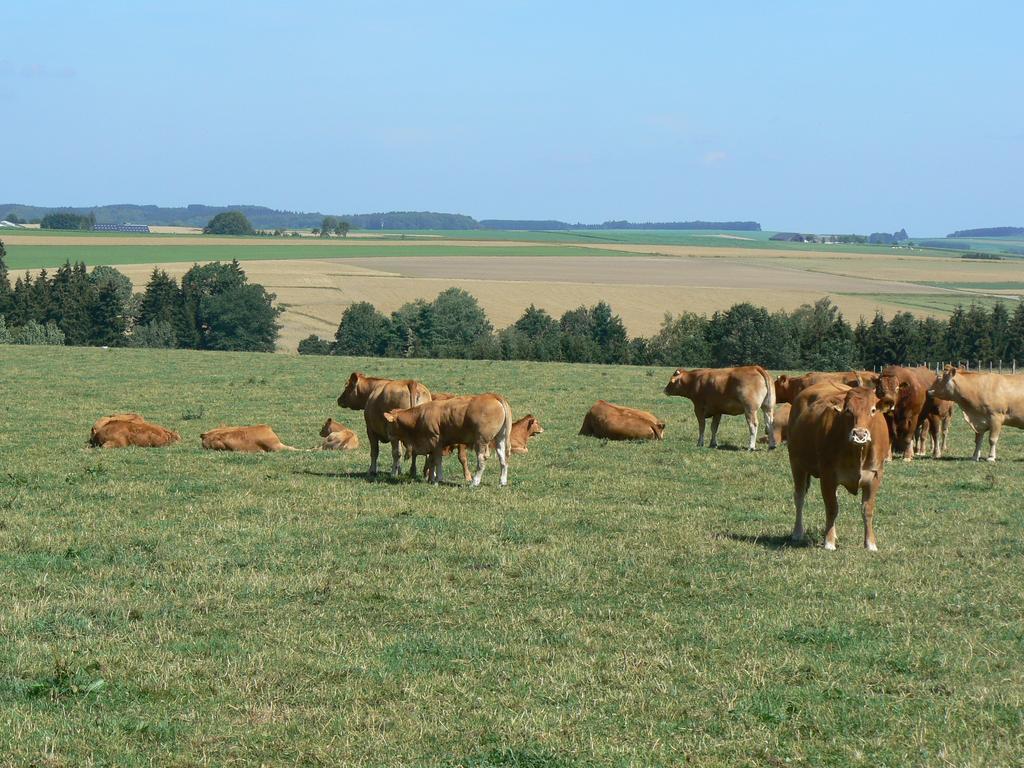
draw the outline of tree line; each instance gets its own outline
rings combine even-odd
[[[51,273],[42,269],[34,278],[28,271],[11,285],[0,241],[0,343],[61,344],[80,346],[125,346],[273,352],[280,329],[277,318],[281,310],[273,306],[274,296],[257,283],[250,283],[237,261],[193,266],[179,283],[165,272],[155,268],[143,293],[134,293],[130,279],[112,266],[98,266],[89,271],[84,263],[66,263]]]
[[[745,302],[708,316],[690,312],[666,315],[657,334],[630,338],[620,316],[604,301],[565,312],[559,319],[532,304],[515,323],[497,332],[474,296],[461,289],[450,288],[430,302],[420,300],[406,304],[388,316],[366,301],[350,305],[343,313],[333,340],[310,336],[299,344],[299,354],[523,360],[704,367],[759,364],[771,369],[845,370],[851,368],[875,368],[889,363],[1024,361],[1024,301],[1011,314],[1004,303],[996,303],[990,310],[978,304],[956,308],[949,319],[918,318],[906,311],[887,319],[879,312],[869,321],[862,318],[852,327],[828,297],[790,312],[774,311]]]

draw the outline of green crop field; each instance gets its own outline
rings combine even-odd
[[[3,559],[4,610],[0,614],[0,763],[5,765],[646,766],[1010,766],[1024,763],[1024,433],[1007,429],[996,465],[967,461],[974,441],[957,415],[948,460],[890,464],[875,517],[880,553],[865,552],[857,504],[843,493],[838,552],[788,544],[793,512],[786,450],[740,452],[745,426],[735,417],[723,423],[725,450],[695,449],[696,427],[688,401],[662,395],[670,370],[551,364],[289,357],[273,355],[0,346],[4,420],[0,432],[0,548]],[[334,400],[351,370],[421,379],[431,387],[459,392],[500,391],[518,414],[535,413],[546,429],[512,465],[510,488],[498,489],[496,460],[488,466],[481,489],[364,479],[368,450],[254,455],[204,453],[197,435],[218,424],[269,422],[289,444],[311,448],[327,415],[357,427],[361,414],[337,409]],[[584,412],[599,397],[652,410],[669,423],[663,443],[610,443],[576,436]],[[84,444],[94,418],[131,409],[182,433],[183,442],[165,450],[90,451]],[[816,487],[807,502],[812,543],[820,544],[824,511]]]
[[[350,244],[334,246],[317,243],[293,245],[236,244],[227,239],[214,245],[169,244],[165,246],[141,245],[94,246],[72,245],[56,245],[8,246],[8,265],[11,270],[35,269],[79,261],[89,266],[100,265],[155,264],[173,262],[269,260],[324,259],[401,256],[406,257],[454,256],[474,257],[487,256],[533,256],[560,257],[597,256],[606,257],[635,255],[619,251],[554,245],[523,246],[452,246],[421,244],[407,246]]]

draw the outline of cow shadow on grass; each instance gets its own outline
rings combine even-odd
[[[349,479],[362,480],[369,483],[402,485],[407,484],[428,484],[426,480],[421,477],[411,477],[405,472],[397,478],[392,478],[389,472],[383,472],[371,477],[364,471],[339,471],[335,472],[304,469],[295,472],[292,474],[334,479]],[[442,487],[466,487],[467,483],[461,480],[443,480],[437,484]]]
[[[763,534],[753,535],[728,532],[718,532],[714,536],[720,538],[747,544],[754,544],[770,550],[796,549],[811,548],[815,546],[815,539],[807,533],[801,541],[793,541],[788,533],[783,535]]]

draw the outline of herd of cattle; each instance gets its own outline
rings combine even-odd
[[[803,505],[812,477],[818,477],[826,510],[825,549],[835,549],[839,486],[861,495],[865,548],[877,550],[872,524],[875,502],[886,462],[896,453],[907,461],[926,450],[929,441],[934,458],[942,457],[955,404],[976,433],[974,459],[980,461],[984,436],[989,435],[988,461],[996,461],[996,448],[1003,425],[1024,428],[1024,376],[964,371],[948,365],[940,375],[926,368],[890,366],[881,371],[815,372],[793,377],[781,374],[776,380],[760,365],[717,369],[675,370],[664,393],[691,399],[699,428],[698,446],[704,446],[706,418],[711,418],[710,447],[715,448],[721,416],[744,414],[749,430],[748,450],[755,450],[761,410],[769,448],[787,442],[793,482],[796,517],[792,538],[803,539]],[[339,406],[363,412],[370,453],[369,475],[376,475],[381,442],[391,445],[393,477],[400,474],[403,455],[410,458],[410,474],[416,476],[417,455],[425,456],[424,476],[436,484],[443,479],[443,457],[457,450],[465,480],[479,486],[487,457],[495,451],[501,466],[500,485],[507,485],[509,455],[526,453],[529,438],[544,431],[533,414],[514,421],[507,399],[495,393],[463,396],[431,391],[420,382],[369,377],[353,372],[337,402]],[[666,423],[649,412],[599,400],[586,414],[579,434],[613,440],[662,440]],[[181,440],[177,433],[146,421],[139,414],[125,413],[102,418],[93,425],[89,444],[100,447],[162,447]],[[216,428],[200,435],[204,449],[251,452],[301,450],[284,444],[268,425]],[[329,418],[320,432],[323,450],[357,449],[360,440],[353,431]],[[470,473],[467,456],[471,447],[477,456],[476,473]]]

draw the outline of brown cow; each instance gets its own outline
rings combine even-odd
[[[989,450],[988,461],[995,462],[997,444],[1003,426],[1024,428],[1024,376],[993,373],[971,372],[960,370],[953,366],[946,366],[941,377],[937,379],[929,391],[935,398],[955,402],[962,409],[965,419],[975,432],[976,436],[974,459],[980,461],[984,433],[989,432]]]
[[[787,402],[778,405],[774,414],[773,427],[773,432],[776,444],[779,445],[788,441],[788,426],[791,410],[791,404]],[[769,441],[767,436],[762,436],[758,441],[766,443]]]
[[[95,447],[109,448],[140,447],[164,447],[180,440],[180,435],[159,425],[148,423],[140,415],[132,413],[117,414],[99,419],[92,427],[89,444]]]
[[[865,548],[877,551],[872,522],[877,494],[883,477],[889,439],[882,412],[891,406],[879,400],[871,387],[849,387],[831,381],[806,388],[793,404],[789,426],[789,456],[793,480],[796,515],[792,539],[798,541],[804,538],[803,508],[811,477],[818,477],[826,512],[824,549],[834,550],[836,543],[835,521],[838,514],[838,487],[845,487],[852,495],[861,490]]]
[[[480,395],[455,397],[447,400],[427,402],[408,409],[394,409],[384,414],[392,444],[406,444],[413,452],[429,455],[430,475],[435,485],[443,479],[442,457],[445,447],[463,444],[473,446],[477,457],[477,471],[472,477],[472,484],[478,487],[484,470],[488,444],[494,441],[501,468],[500,485],[505,486],[508,480],[508,465],[509,445],[512,421],[510,408],[505,398],[492,392]]]
[[[358,436],[351,430],[340,423],[328,418],[319,433],[323,440],[320,450],[352,450],[358,448],[359,444]]]
[[[776,378],[774,385],[777,403],[792,403],[797,395],[807,387],[828,381],[833,381],[849,386],[874,386],[880,375],[870,371],[853,371],[824,372],[814,371],[798,376],[781,375]]]
[[[619,405],[599,400],[592,407],[585,416],[579,435],[616,440],[636,440],[663,439],[663,434],[666,424],[650,412]]]
[[[509,454],[524,454],[529,452],[527,444],[530,437],[544,432],[539,422],[531,413],[512,423],[509,444]],[[469,482],[472,477],[468,464],[468,447],[461,443],[458,447],[458,459],[463,469],[465,481]],[[492,440],[487,449],[487,458],[496,447],[496,442]],[[444,449],[444,457],[452,453],[452,446]],[[428,467],[424,467],[424,475],[430,478]],[[435,395],[435,400],[439,399]],[[451,397],[442,399],[451,399]]]
[[[948,434],[955,408],[955,402],[941,400],[929,394],[920,418],[917,431],[915,452],[922,454],[926,452],[930,442],[933,458],[941,458],[948,446]]]
[[[914,458],[914,444],[919,422],[927,397],[928,382],[934,380],[934,374],[923,368],[908,368],[900,366],[886,366],[882,372],[882,378],[889,382],[889,377],[895,377],[897,397],[891,411],[891,427],[892,449],[894,454],[901,454],[904,460],[909,461]],[[879,392],[885,384],[880,380],[878,387]],[[892,391],[891,384],[888,391]]]
[[[422,384],[413,380],[393,380],[382,378],[368,377],[357,371],[350,375],[343,393],[338,398],[338,406],[363,411],[371,458],[368,474],[372,477],[376,475],[380,442],[391,442],[393,464],[392,476],[397,477],[401,470],[401,443],[389,437],[388,423],[383,414],[395,409],[407,409],[432,400],[431,392]],[[411,476],[416,475],[416,452],[411,452]]]
[[[717,448],[717,433],[722,415],[745,415],[749,431],[748,450],[755,450],[758,425],[757,411],[761,408],[765,417],[765,430],[769,440],[769,448],[776,448],[773,426],[775,401],[775,388],[770,374],[759,365],[727,368],[685,370],[677,369],[663,391],[668,395],[687,397],[692,401],[699,428],[698,447],[704,446],[705,421],[709,415],[712,419],[710,447]]]
[[[201,434],[202,448],[210,450],[257,453],[262,452],[273,452],[285,450],[296,451],[300,449],[283,444],[270,426],[266,425],[254,425],[250,426],[237,426],[219,427]]]

